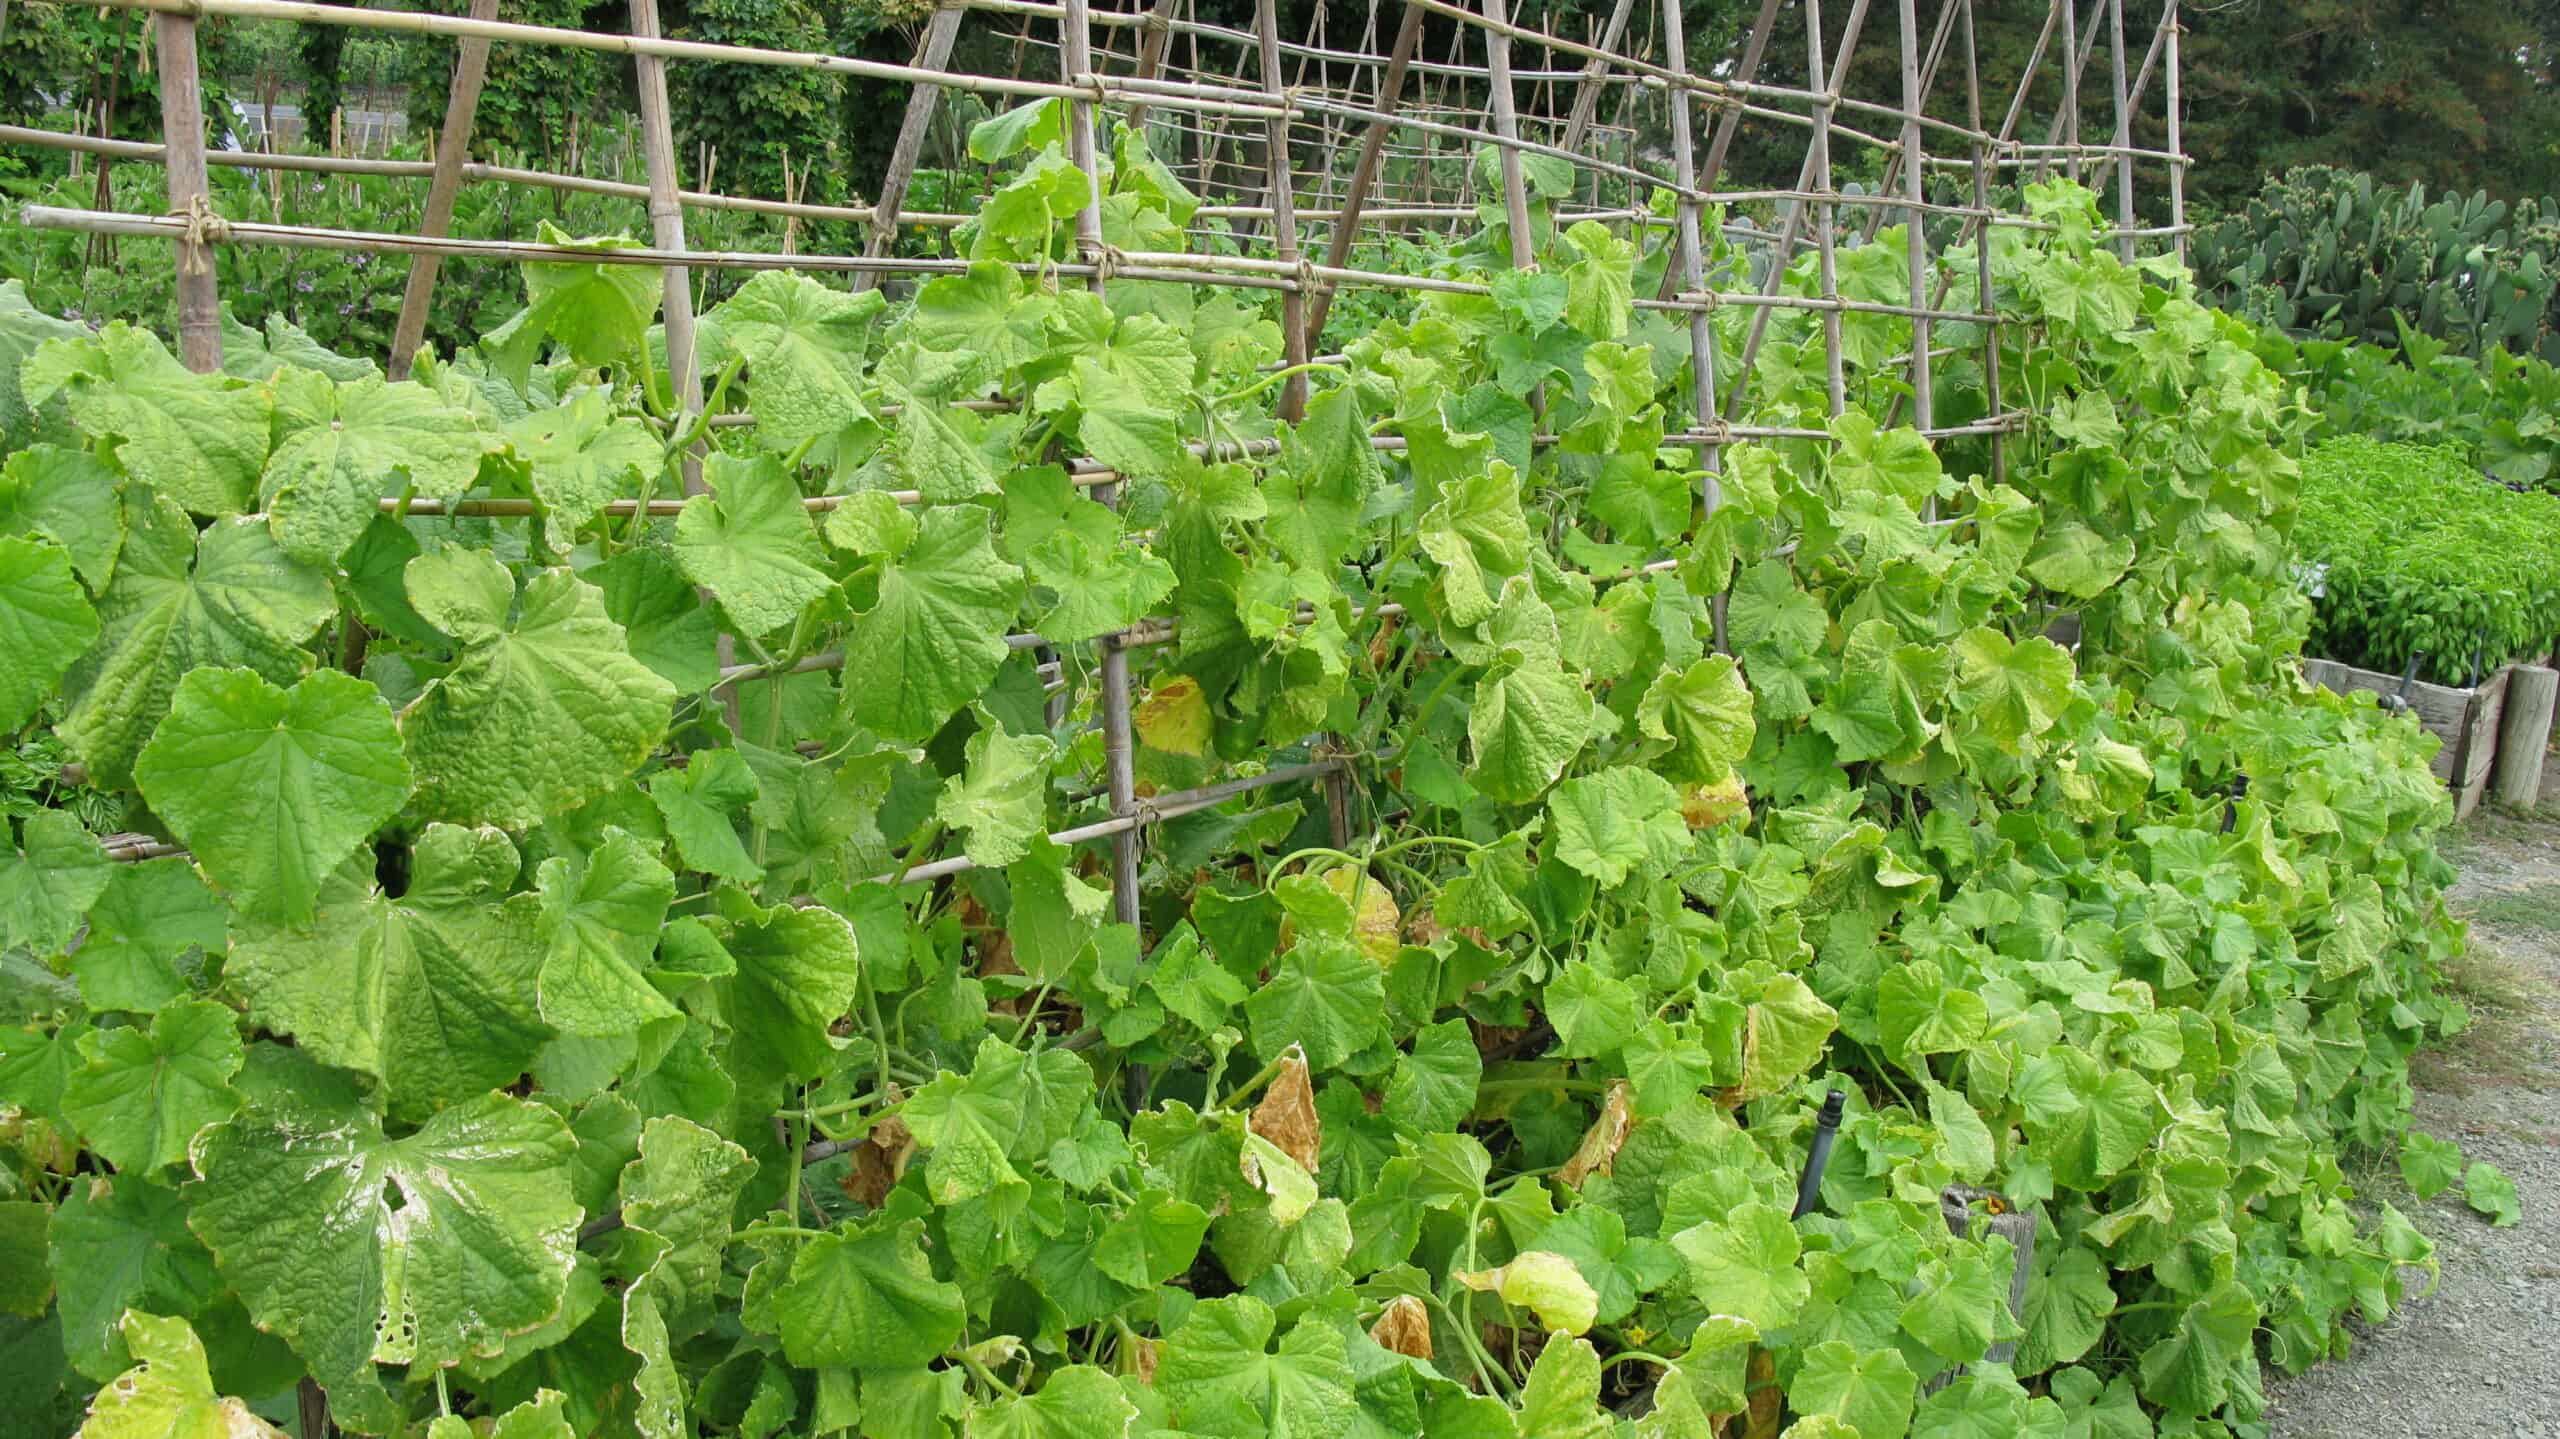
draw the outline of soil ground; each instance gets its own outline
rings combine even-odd
[[[2434,1293],[2411,1299],[2389,1322],[2360,1332],[2351,1356],[2286,1381],[2268,1376],[2274,1439],[2360,1439],[2377,1434],[2432,1439],[2552,1439],[2560,1434],[2560,765],[2543,787],[2547,805],[2532,816],[2482,811],[2448,839],[2447,854],[2462,869],[2454,904],[2471,922],[2471,949],[2447,977],[2475,1015],[2472,1029],[2417,1057],[2414,1127],[2460,1144],[2468,1160],[2489,1160],[2515,1181],[2522,1201],[2521,1223],[2496,1229],[2464,1205],[2459,1184],[2430,1203],[2415,1200],[2388,1159],[2368,1160],[2356,1179],[2363,1195],[2399,1205],[2435,1241],[2443,1275]]]

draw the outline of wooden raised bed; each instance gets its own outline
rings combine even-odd
[[[2476,810],[2488,787],[2502,712],[2514,667],[2503,667],[2473,688],[2455,688],[2418,681],[2407,686],[2410,710],[2422,727],[2444,741],[2432,764],[2434,772],[2452,790],[2458,818]],[[2332,660],[2305,659],[2303,672],[2314,684],[2343,694],[2363,690],[2387,697],[2401,693],[2401,676],[2352,667]]]

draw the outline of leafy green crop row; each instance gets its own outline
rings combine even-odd
[[[2455,450],[2344,438],[2318,445],[2305,463],[2297,541],[2303,560],[2320,568],[2311,647],[2322,654],[2368,668],[2401,672],[2414,654],[2424,654],[2421,675],[2458,686],[2516,659],[2535,660],[2550,652],[2560,628],[2560,495],[2512,491],[2479,473]]]
[[[2404,328],[2398,350],[2369,344],[2290,340],[2275,331],[2260,332],[2259,355],[2303,390],[2312,438],[2360,436],[2387,442],[2450,447],[2478,468],[2510,484],[2560,491],[2560,370],[2539,358],[2494,349],[2480,360],[2449,353],[2441,343]]]
[[[101,1437],[163,1414],[283,1413],[306,1375],[357,1432],[695,1435],[1693,1436],[1752,1406],[1815,1436],[2234,1433],[2260,1413],[2259,1350],[2299,1367],[2390,1310],[2429,1244],[2393,1209],[2356,1206],[2340,1155],[2402,1134],[2410,1050],[2462,1015],[2431,983],[2453,944],[2432,837],[2449,813],[2414,730],[2294,680],[2307,614],[2287,564],[2296,466],[2271,442],[2284,397],[2239,326],[2092,244],[2096,203],[2076,186],[2030,192],[2050,230],[1994,232],[2004,377],[2028,418],[2005,457],[1887,427],[1909,323],[1838,311],[1855,403],[1833,419],[1811,311],[1774,318],[1746,418],[1830,436],[1724,450],[1721,509],[1702,514],[1697,450],[1663,442],[1688,391],[1687,329],[1630,302],[1659,259],[1598,225],[1536,226],[1537,270],[1510,271],[1498,229],[1438,262],[1490,294],[1432,294],[1322,367],[1303,423],[1277,422],[1276,327],[1232,292],[1114,280],[1106,298],[1014,267],[1064,257],[1085,188],[1046,106],[995,121],[987,149],[1026,157],[965,240],[978,264],[899,306],[768,273],[702,319],[717,428],[670,414],[647,268],[534,265],[522,315],[398,386],[279,335],[254,378],[189,376],[147,332],[0,319],[32,446],[0,486],[0,721],[44,729],[182,855],[116,865],[69,810],[29,813],[2,846],[0,1329],[25,1409],[66,1414],[96,1384]],[[1112,922],[1104,847],[1050,836],[1104,814],[1093,648],[1151,615],[1178,621],[1171,642],[1129,649],[1143,793],[1343,754],[1352,843],[1334,843],[1312,782],[1150,826],[1140,927]],[[1105,237],[1128,250],[1176,246],[1191,198],[1123,136],[1103,190]],[[2007,1241],[1949,1236],[1940,1193],[1985,1184],[2041,1216],[2026,1314],[2010,1318]],[[1973,327],[1944,325],[1938,421],[1986,412]],[[1817,1105],[1850,1096],[1816,1214],[1788,1217]],[[1840,257],[1860,298],[1900,299],[1901,236]],[[609,505],[676,493],[685,450],[708,439],[704,492],[658,520]],[[1736,374],[1749,311],[1713,314],[1720,375]],[[1062,462],[1088,454],[1121,475],[1114,510]],[[1971,254],[1940,257],[1970,306]]]

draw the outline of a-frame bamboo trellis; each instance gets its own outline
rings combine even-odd
[[[1085,0],[957,0],[929,17],[912,64],[674,40],[659,34],[655,0],[632,0],[630,32],[610,35],[504,22],[490,0],[461,17],[282,0],[106,0],[155,13],[166,143],[157,147],[0,126],[0,143],[59,145],[167,165],[168,215],[29,208],[32,225],[168,240],[178,254],[181,358],[201,371],[222,361],[214,246],[273,245],[414,256],[397,346],[413,347],[440,260],[578,260],[663,267],[669,360],[688,411],[703,405],[690,322],[692,271],[782,269],[849,274],[857,285],[959,271],[967,262],[894,254],[899,226],[953,226],[969,217],[903,207],[941,97],[967,91],[1005,104],[1065,100],[1070,156],[1096,183],[1077,218],[1078,258],[1053,270],[1102,290],[1116,276],[1278,292],[1289,365],[1320,349],[1335,295],[1355,286],[1484,295],[1485,284],[1355,266],[1360,240],[1382,226],[1474,226],[1479,204],[1499,210],[1525,264],[1531,158],[1570,165],[1577,181],[1560,211],[1673,247],[1660,289],[1636,304],[1685,318],[1696,356],[1689,415],[1668,441],[1697,447],[1712,511],[1723,446],[1743,438],[1827,439],[1826,430],[1739,423],[1770,314],[1791,309],[1820,316],[1833,413],[1846,403],[1841,317],[1864,312],[1909,318],[1909,418],[1929,437],[1989,436],[1993,460],[2019,417],[2001,406],[1997,315],[1946,308],[1954,277],[1932,256],[1994,227],[2036,224],[1993,203],[2001,180],[2064,172],[2112,195],[2118,246],[2185,245],[2177,3],[2165,0],[2138,65],[2131,62],[2125,0],[2054,0],[2023,74],[1986,78],[1977,53],[1972,0],[1940,0],[1924,26],[1920,0],[1894,0],[1899,93],[1881,100],[1849,89],[1871,0],[1761,0],[1740,52],[1702,67],[1688,50],[1679,0],[1617,0],[1605,23],[1579,40],[1515,22],[1503,0],[1403,0],[1384,52],[1281,37],[1274,0],[1260,0],[1251,32],[1200,21],[1189,0],[1131,0],[1132,8],[1094,11]],[[447,119],[432,163],[208,150],[197,82],[196,27],[238,19],[280,19],[460,41]],[[664,78],[670,62],[804,68],[912,86],[912,99],[876,202],[838,207],[682,189]],[[628,54],[638,71],[646,186],[471,163],[468,154],[478,79],[492,42]],[[1098,642],[1109,818],[1053,835],[1062,845],[1111,838],[1120,916],[1136,920],[1143,829],[1275,785],[1323,781],[1337,837],[1347,823],[1340,759],[1328,758],[1140,801],[1132,770],[1129,652],[1170,638],[1171,623],[1153,620]],[[422,232],[403,236],[223,220],[209,207],[208,165],[423,177],[432,185]],[[1252,253],[1120,252],[1102,244],[1096,130],[1106,115],[1149,128],[1205,202],[1193,223],[1253,240]],[[505,183],[626,196],[647,202],[654,244],[612,251],[447,236],[453,193],[463,183]],[[700,252],[686,246],[683,215],[698,207],[866,225],[857,254]],[[1843,297],[1833,257],[1842,235],[1870,234],[1895,217],[1906,221],[1908,299],[1891,304]],[[1934,423],[1934,327],[1978,325],[1991,413],[1960,426]],[[1802,132],[1802,166],[1789,188],[1718,189],[1744,125]],[[1015,41],[1016,55],[1056,53],[1055,75],[966,73],[949,68],[956,41],[973,17]],[[1717,292],[1705,267],[1707,216],[1723,206],[1729,232],[1765,249],[1759,284]],[[1774,25],[1786,4],[1803,9],[1803,83],[1768,81]],[[1719,375],[1708,324],[1718,305],[1752,311],[1738,371]],[[2104,144],[2083,141],[2083,82],[2104,43],[2109,111]],[[1842,148],[1883,155],[1884,184],[1869,192],[1837,184]],[[403,514],[531,514],[530,501],[409,502]],[[2165,183],[2167,224],[2142,226],[2135,203],[2144,174]],[[2133,142],[2156,75],[2163,95],[2162,149]],[[1785,293],[1781,272],[1809,248],[1820,280],[1815,295]],[[1120,477],[1093,461],[1074,462],[1074,479],[1107,504]],[[919,883],[970,867],[960,858],[911,865],[895,877]],[[608,512],[675,514],[682,500],[618,501]],[[1987,84],[2010,88],[1998,129],[1985,129]],[[1476,153],[1496,157],[1491,193],[1477,193]],[[1961,204],[1930,196],[1933,175],[1969,191]],[[2050,104],[2042,140],[2019,140],[2020,125]],[[724,665],[723,684],[771,673],[760,665]],[[120,859],[169,852],[139,841],[109,848]],[[1303,405],[1303,378],[1293,381],[1284,415]],[[791,668],[828,669],[842,657],[820,655]],[[1658,192],[1674,201],[1665,220],[1647,202]],[[1360,33],[1381,33],[1376,0]]]

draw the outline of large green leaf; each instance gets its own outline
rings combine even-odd
[[[309,918],[326,878],[407,801],[411,776],[389,708],[373,685],[333,670],[317,670],[285,691],[247,669],[207,669],[188,673],[134,770],[142,792],[245,916],[298,922]]]
[[[609,390],[598,385],[581,389],[559,405],[530,412],[505,426],[502,437],[528,470],[533,493],[543,507],[545,537],[554,549],[568,549],[578,531],[594,519],[608,502],[631,494],[639,477],[653,475],[662,460],[662,448],[641,419],[614,414]]]
[[[429,496],[458,497],[474,483],[485,440],[471,412],[444,404],[435,392],[419,384],[371,377],[337,387],[324,410],[299,416],[302,426],[285,434],[267,460],[258,486],[277,545],[291,558],[313,565],[329,566],[357,540],[385,497],[398,495],[404,486]]]
[[[82,917],[99,898],[109,884],[110,866],[93,838],[68,811],[46,809],[31,814],[22,822],[18,844],[0,847],[0,944],[28,946],[44,954],[58,951],[75,938]]]
[[[1672,1235],[1669,1241],[1688,1263],[1693,1293],[1712,1313],[1738,1316],[1766,1332],[1788,1324],[1810,1296],[1808,1279],[1798,1264],[1799,1241],[1783,1210],[1755,1200],[1735,1207],[1719,1219],[1705,1221]]]
[[[812,604],[836,588],[825,568],[827,555],[790,473],[769,456],[749,461],[716,455],[706,468],[711,493],[688,499],[677,525],[674,550],[687,577],[710,590],[744,634],[763,637],[796,621]]]
[[[1276,1353],[1269,1348],[1276,1321],[1271,1307],[1249,1296],[1238,1295],[1199,1303],[1163,1343],[1155,1383],[1188,1431],[1233,1439],[1286,1436],[1292,1439],[1342,1439],[1351,1429],[1354,1379],[1341,1333],[1315,1318],[1300,1321],[1283,1336]]]
[[[282,1439],[283,1432],[266,1423],[241,1399],[216,1394],[204,1347],[185,1320],[132,1311],[122,1319],[121,1330],[136,1366],[99,1393],[80,1432],[81,1439]]]
[[[807,1243],[791,1262],[789,1278],[773,1299],[786,1352],[795,1364],[876,1369],[916,1368],[942,1355],[962,1334],[967,1311],[959,1287],[934,1277],[922,1251],[923,1225],[917,1221],[882,1220],[859,1229],[838,1231]]]
[[[74,576],[71,556],[59,546],[17,538],[0,538],[0,729],[17,730],[43,706],[70,667],[101,633],[98,618]]]
[[[87,930],[69,961],[85,1002],[93,1009],[151,1011],[189,991],[179,967],[191,951],[217,956],[225,950],[228,931],[223,907],[185,857],[168,857],[111,866],[102,890],[87,914]],[[85,834],[73,842],[87,845]]]
[[[676,889],[675,880],[650,847],[626,832],[615,831],[589,856],[558,856],[542,861],[537,877],[541,906],[538,932],[543,948],[538,984],[540,1016],[548,1023],[570,1034],[598,1036],[630,1034],[649,1021],[675,1018],[677,1011],[645,977]]]
[[[422,616],[456,641],[459,656],[451,670],[431,683],[400,714],[400,726],[417,778],[419,808],[432,819],[526,827],[614,788],[647,756],[665,730],[675,695],[672,687],[628,653],[621,628],[606,617],[601,594],[564,569],[540,570],[523,587],[520,600],[508,571],[485,555],[458,549],[422,556],[408,565],[409,595]]]
[[[91,435],[115,440],[115,461],[126,474],[199,516],[239,515],[254,503],[258,476],[268,456],[270,403],[263,392],[220,376],[188,372],[150,330],[116,321],[95,337],[52,340],[27,361],[20,378],[26,403],[36,409],[62,393],[76,422]]]
[[[124,539],[125,520],[115,472],[91,452],[40,443],[10,455],[0,470],[0,533],[52,540],[68,552],[74,570],[92,593],[102,591],[111,580]]]
[[[496,1351],[507,1338],[552,1318],[565,1295],[581,1213],[571,1197],[570,1165],[577,1143],[560,1117],[538,1104],[486,1092],[433,1115],[413,1134],[390,1139],[368,1112],[316,1103],[262,1105],[207,1133],[197,1147],[198,1182],[189,1188],[193,1224],[259,1325],[287,1339],[325,1386],[368,1377],[373,1360],[433,1366]]]
[[[851,923],[830,909],[786,905],[763,909],[735,891],[723,891],[720,899],[722,942],[737,963],[736,977],[725,982],[730,1021],[739,1032],[752,1035],[789,1072],[810,1080],[825,1072],[835,1049],[829,1030],[849,1007],[860,975],[856,935]]]
[[[816,442],[831,441],[870,415],[865,399],[863,359],[872,321],[884,304],[879,290],[850,293],[829,287],[812,278],[783,271],[758,272],[731,297],[704,314],[698,334],[704,366],[715,372],[734,358],[746,362],[745,383],[760,445],[774,454],[789,455],[809,447],[812,461],[831,466],[836,455],[821,451]]]
[[[1688,850],[1690,835],[1682,816],[1680,793],[1662,776],[1631,766],[1619,766],[1569,780],[1556,787],[1549,803],[1557,859],[1607,888],[1616,888],[1635,872],[1659,877]]]
[[[63,1107],[91,1148],[126,1174],[144,1178],[187,1158],[189,1144],[200,1130],[229,1117],[240,1101],[230,1082],[242,1064],[244,1053],[233,1010],[208,1001],[189,1001],[162,1007],[146,1030],[137,1028],[91,1031],[80,1038],[83,1067],[70,1073],[63,1092]]]
[[[217,522],[200,536],[177,505],[161,498],[127,497],[127,538],[114,580],[98,603],[101,638],[67,678],[63,690],[73,699],[60,733],[99,784],[124,785],[134,756],[163,716],[181,676],[201,666],[244,666],[277,683],[291,683],[309,663],[300,645],[339,610],[326,575],[284,556],[264,526],[244,518]]]
[[[961,707],[983,692],[1010,651],[1004,639],[1022,598],[1022,571],[995,555],[985,511],[939,506],[926,511],[908,543],[884,557],[877,578],[877,603],[854,619],[845,641],[845,672],[862,680],[845,688],[853,718],[893,740],[926,739]]]
[[[993,869],[1010,865],[1027,853],[1032,841],[1043,833],[1048,770],[1055,746],[1043,735],[1012,736],[982,713],[980,729],[966,742],[964,771],[945,783],[935,811],[936,820],[963,834],[965,852],[976,864]]]
[[[539,899],[509,892],[519,866],[517,851],[500,831],[429,825],[410,858],[413,872],[406,891],[395,897],[365,884],[366,874],[344,869],[323,892],[315,915],[306,923],[247,926],[237,930],[225,977],[247,998],[252,1018],[325,1061],[381,1080],[393,1115],[411,1120],[517,1079],[551,1031],[538,1015],[537,984],[544,960]]]

